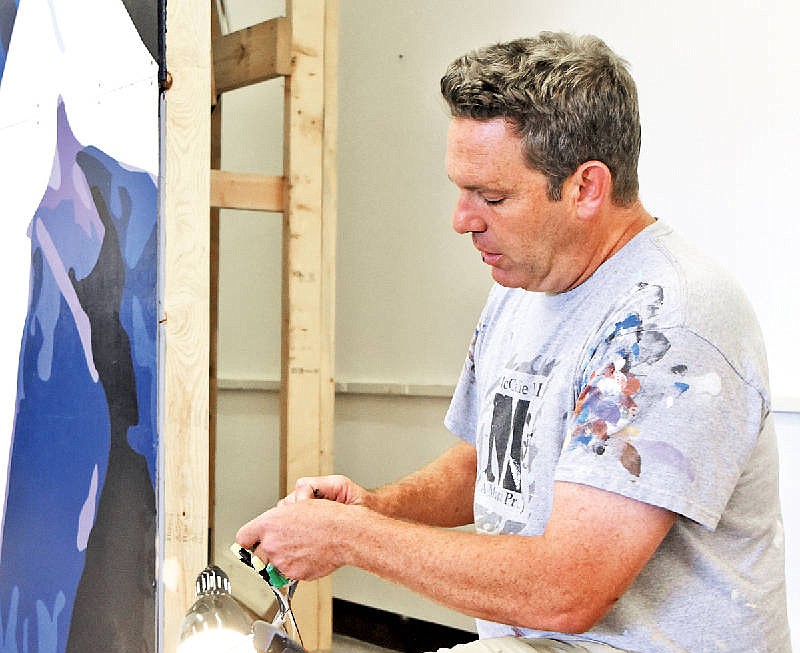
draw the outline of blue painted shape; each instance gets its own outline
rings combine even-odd
[[[0,0],[0,83],[1,83],[11,37],[19,3],[18,0]]]

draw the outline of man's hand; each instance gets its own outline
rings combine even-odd
[[[263,513],[243,526],[236,535],[236,542],[251,551],[266,564],[271,562],[284,576],[298,580],[311,580],[328,575],[345,563],[345,541],[348,536],[348,514],[363,509],[352,505],[348,506],[336,501],[300,500],[296,490],[274,508]],[[307,493],[304,485],[302,497]]]
[[[323,499],[351,505],[367,505],[370,493],[347,477],[340,475],[331,475],[319,477],[304,477],[297,480],[295,486],[294,491],[278,502],[278,505],[291,504],[310,499]]]
[[[440,527],[460,526],[471,522],[476,454],[472,445],[462,442],[453,446],[424,468],[394,483],[375,490],[368,490],[342,475],[299,478],[292,492],[271,509],[242,526],[236,537],[237,543],[251,551],[266,564],[271,562],[283,575],[299,580],[311,580],[327,575],[343,565],[353,564],[360,551],[375,549],[375,538],[382,540],[388,535],[382,530],[377,530],[377,523],[389,528],[399,520]],[[385,522],[384,517],[394,518]]]

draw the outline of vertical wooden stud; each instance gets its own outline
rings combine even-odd
[[[219,260],[220,208],[210,208],[209,309],[210,328],[209,345],[209,525],[209,551],[214,551],[215,497],[215,476],[217,420],[218,333],[219,299]],[[210,68],[212,79],[212,97],[210,131],[210,167],[214,170],[221,169],[222,129],[222,95],[217,96],[213,83],[213,57],[211,57]],[[210,0],[211,8],[211,39],[221,38],[221,25],[216,0]]]
[[[323,159],[322,240],[321,262],[322,274],[321,337],[322,341],[321,370],[320,469],[328,473],[333,470],[335,388],[334,372],[335,364],[335,261],[337,230],[337,130],[338,108],[337,80],[338,58],[338,0],[326,0],[325,6],[324,77],[324,116],[322,152]],[[330,576],[319,580],[317,609],[318,613],[319,646],[320,650],[330,650],[332,645],[332,580]]]
[[[288,1],[287,13],[291,26],[291,74],[286,80],[286,94],[284,132],[284,170],[287,186],[283,236],[283,313],[282,336],[281,461],[281,484],[284,491],[297,477],[329,473],[333,411],[333,348],[327,333],[331,326],[333,292],[331,238],[324,225],[324,208],[325,170],[325,123],[336,118],[326,114],[325,62],[326,52],[326,26],[330,20],[324,0]],[[330,617],[331,588],[329,580],[301,584],[295,599],[296,611],[306,646],[311,650],[330,649],[331,628]]]
[[[339,0],[326,0],[325,11],[324,116],[322,162],[323,185],[322,210],[322,335],[323,349],[321,357],[322,375],[321,390],[322,394],[321,441],[321,468],[327,471],[333,469],[333,443],[335,388],[334,372],[335,364],[335,262],[337,231],[337,189],[338,185],[337,168],[337,136],[338,104],[337,81],[338,59],[338,30]]]
[[[162,619],[160,651],[168,653],[175,651],[184,614],[194,600],[194,579],[207,562],[208,513],[209,279],[209,168],[210,126],[209,120],[210,74],[210,4],[176,0],[167,3],[166,63],[173,82],[165,97],[164,160],[162,173],[161,324],[161,444],[163,549],[159,573]]]

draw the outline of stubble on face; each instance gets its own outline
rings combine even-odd
[[[450,124],[446,161],[448,176],[459,189],[459,196],[453,219],[453,227],[459,233],[469,233],[484,262],[491,266],[493,279],[501,285],[539,291],[563,291],[562,262],[574,239],[564,200],[556,202],[549,198],[547,179],[543,174],[530,168],[524,158],[520,137],[506,120],[500,118],[482,121],[456,117]]]

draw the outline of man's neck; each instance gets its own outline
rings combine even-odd
[[[654,218],[646,211],[639,200],[629,207],[615,207],[613,211],[614,215],[612,222],[620,226],[609,232],[606,247],[607,252],[602,261],[606,261],[619,251],[626,244],[639,233],[647,227],[655,222]]]
[[[597,231],[593,240],[595,244],[590,255],[585,261],[582,272],[569,287],[565,288],[566,291],[574,289],[585,281],[603,264],[623,248],[627,243],[648,226],[654,223],[655,219],[646,211],[638,199],[636,202],[627,207],[612,206],[605,215],[596,224]]]

